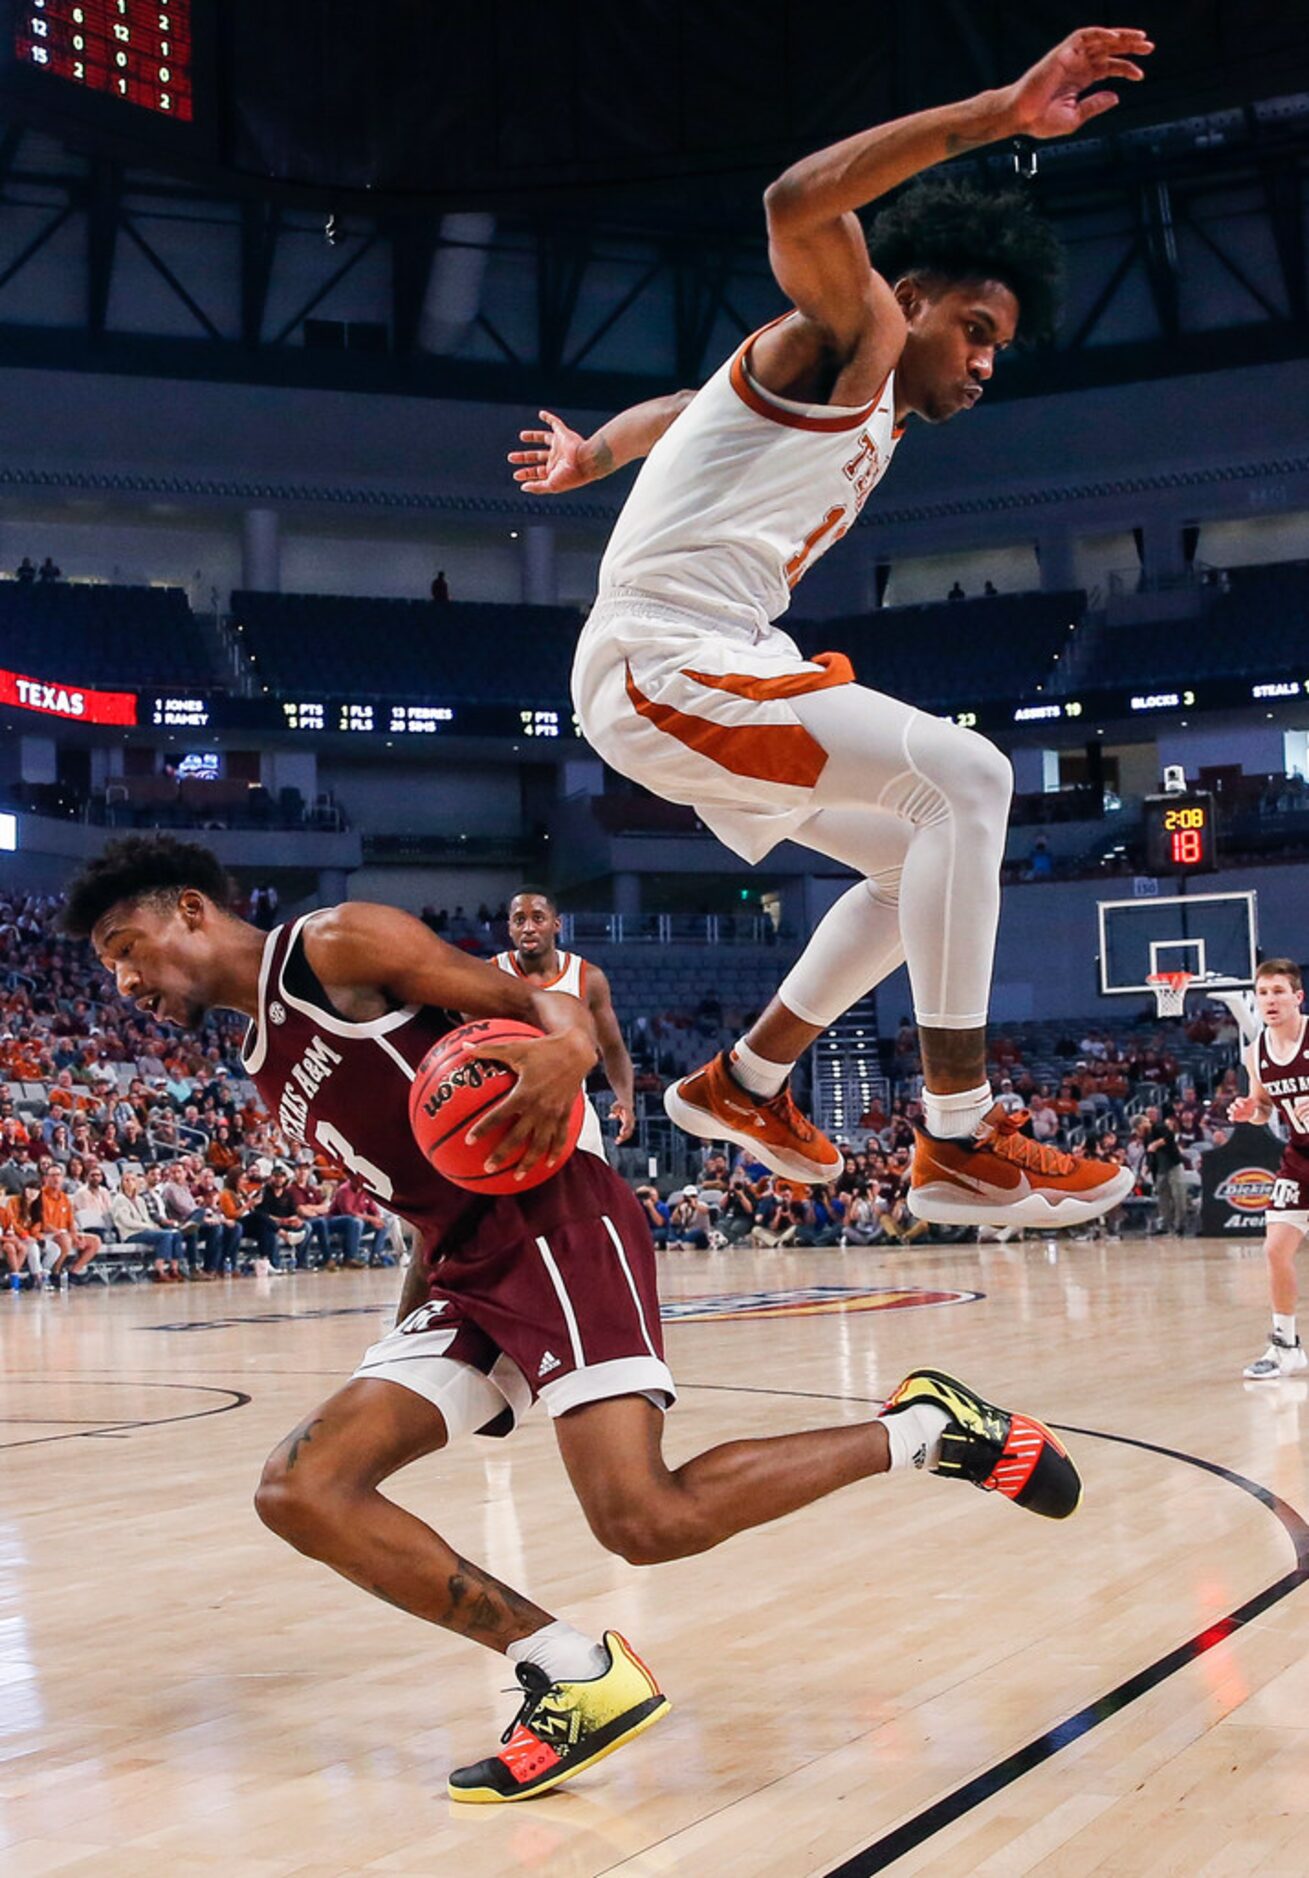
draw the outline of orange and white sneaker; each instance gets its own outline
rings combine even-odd
[[[721,1053],[700,1069],[668,1086],[663,1104],[670,1118],[687,1133],[711,1140],[726,1139],[749,1150],[777,1175],[810,1185],[825,1184],[839,1176],[844,1160],[832,1142],[798,1110],[786,1087],[769,1099],[749,1093],[731,1075],[725,1055]]]
[[[915,1216],[935,1224],[1051,1228],[1077,1226],[1099,1217],[1127,1198],[1135,1181],[1131,1169],[1077,1158],[1021,1134],[1027,1111],[1009,1114],[998,1104],[991,1109],[972,1140],[939,1138],[917,1129],[909,1205]]]

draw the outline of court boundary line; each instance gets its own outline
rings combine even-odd
[[[1070,1746],[1234,1634],[1309,1581],[1309,1521],[1273,1490],[1215,1461],[1143,1439],[1061,1423],[1051,1423],[1058,1432],[1123,1445],[1198,1468],[1250,1495],[1274,1515],[1292,1543],[1296,1563],[1291,1569],[1228,1613],[994,1764],[823,1873],[823,1878],[871,1878]],[[745,1386],[681,1384],[680,1388],[799,1397],[874,1406],[882,1399]]]
[[[0,1452],[53,1442],[105,1437],[110,1434],[164,1427],[195,1419],[202,1419],[251,1405],[253,1396],[236,1388],[192,1383],[146,1382],[134,1377],[118,1377],[112,1372],[86,1372],[75,1375],[46,1375],[38,1376],[10,1373],[3,1380],[10,1382],[55,1385],[96,1375],[94,1386],[103,1386],[105,1377],[124,1386],[188,1391],[226,1396],[230,1399],[210,1407],[156,1419],[133,1419],[86,1425],[68,1433],[0,1442]]]

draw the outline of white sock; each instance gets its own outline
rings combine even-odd
[[[1274,1336],[1287,1345],[1294,1345],[1297,1338],[1295,1314],[1285,1314],[1273,1313],[1272,1320]]]
[[[769,1099],[780,1091],[794,1067],[793,1063],[776,1063],[758,1055],[742,1037],[729,1051],[729,1061],[732,1075],[748,1092]]]
[[[925,1125],[929,1134],[941,1138],[959,1138],[973,1136],[995,1102],[989,1082],[967,1091],[939,1096],[925,1089],[923,1097]]]
[[[505,1653],[513,1663],[531,1662],[547,1674],[552,1682],[591,1680],[603,1674],[609,1666],[608,1653],[602,1645],[594,1642],[562,1620],[555,1620],[532,1634],[509,1645]]]
[[[890,1452],[890,1471],[908,1468],[931,1468],[939,1458],[942,1433],[950,1418],[944,1409],[930,1403],[918,1403],[880,1418],[887,1434]]]

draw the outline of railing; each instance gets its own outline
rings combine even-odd
[[[773,946],[788,937],[784,928],[779,928],[768,915],[760,913],[702,914],[679,914],[663,913],[635,914],[577,912],[562,914],[561,942],[566,949],[583,948],[588,944],[717,945]]]

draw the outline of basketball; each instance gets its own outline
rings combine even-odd
[[[519,1178],[516,1173],[523,1155],[490,1173],[484,1164],[508,1130],[507,1122],[471,1143],[466,1139],[475,1122],[507,1095],[517,1079],[513,1070],[495,1059],[495,1045],[502,1041],[537,1038],[545,1034],[534,1027],[508,1018],[471,1021],[440,1040],[424,1058],[410,1090],[409,1111],[413,1133],[425,1156],[443,1177],[469,1191],[490,1194],[517,1194],[532,1189],[555,1175],[574,1151],[584,1119],[584,1097],[580,1087],[572,1107],[565,1150],[553,1163],[542,1160]]]

